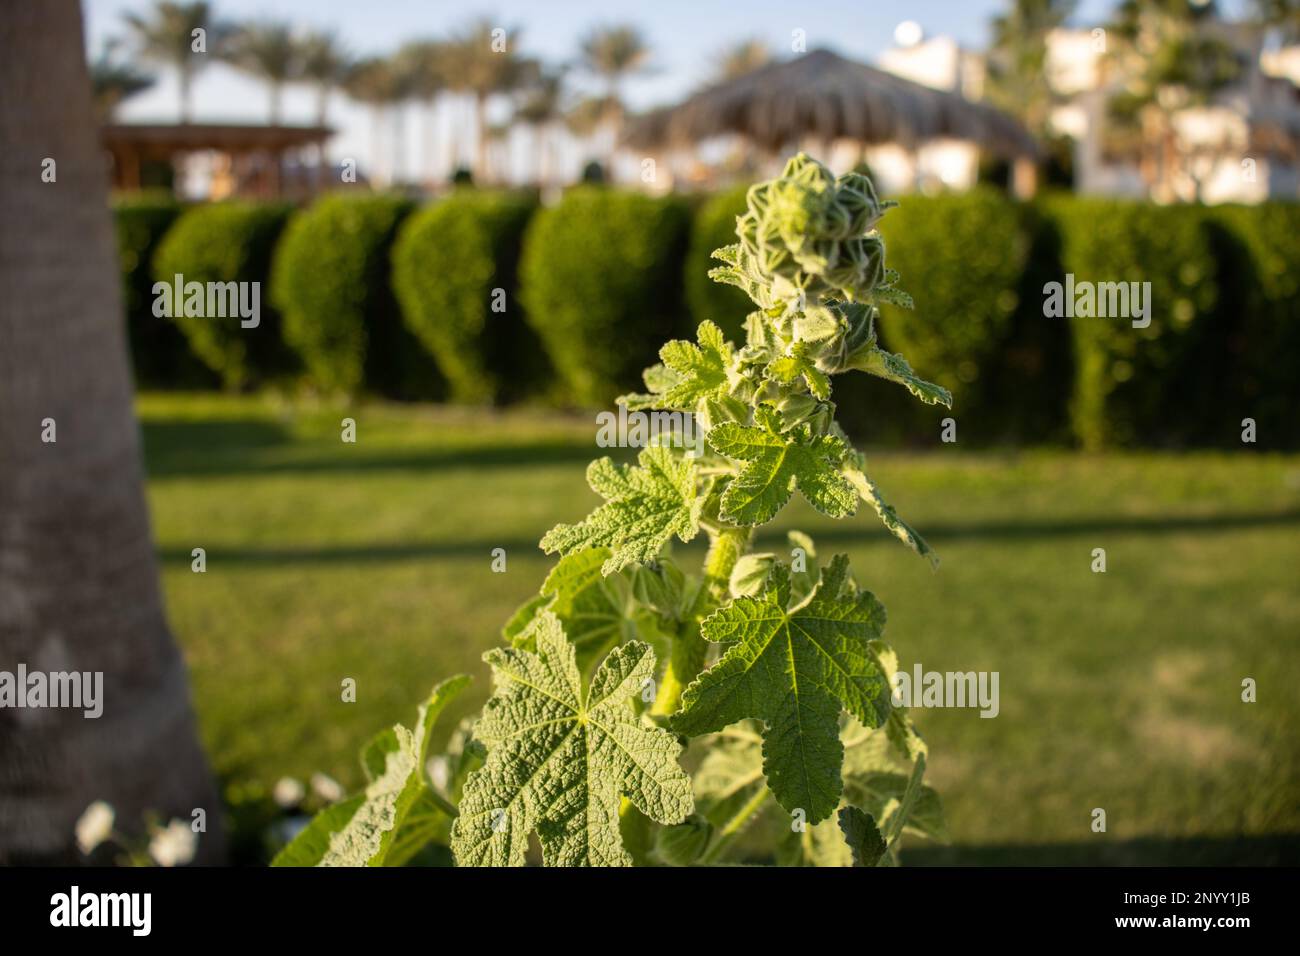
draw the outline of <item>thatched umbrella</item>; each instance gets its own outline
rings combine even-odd
[[[1000,111],[949,92],[937,90],[820,49],[793,60],[769,64],[737,78],[708,87],[675,107],[651,112],[630,123],[624,141],[636,148],[655,148],[696,142],[725,134],[740,134],[761,148],[774,152],[812,136],[828,143],[841,138],[868,144],[896,142],[911,150],[928,140],[948,138],[972,141],[989,152],[1010,159],[1037,156],[1037,143],[1015,119]]]

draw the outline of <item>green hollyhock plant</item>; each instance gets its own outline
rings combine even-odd
[[[862,174],[837,176],[801,153],[774,179],[751,188],[734,244],[717,250],[713,279],[744,289],[754,303],[743,344],[732,343],[711,321],[700,324],[695,341],[669,341],[643,375],[647,391],[618,399],[630,408],[689,412],[706,432],[703,455],[665,436],[626,465],[602,457],[587,469],[588,484],[603,501],[584,518],[552,528],[540,545],[560,559],[537,593],[504,626],[505,646],[486,653],[495,688],[480,717],[459,727],[447,754],[428,753],[431,723],[465,678],[439,684],[411,731],[399,726],[381,734],[363,752],[367,789],[325,811],[276,859],[281,864],[393,865],[410,861],[429,845],[446,846],[459,866],[523,864],[535,835],[543,865],[708,864],[761,857],[780,864],[894,865],[903,833],[946,837],[939,796],[923,782],[928,751],[906,710],[891,700],[897,657],[885,640],[886,609],[855,578],[846,555],[836,555],[822,568],[812,539],[791,532],[788,553],[752,551],[755,530],[775,518],[796,493],[824,515],[848,519],[865,501],[900,542],[937,564],[926,541],[886,503],[835,416],[833,376],[857,370],[895,381],[926,403],[952,404],[947,391],[918,377],[902,357],[880,349],[874,330],[880,301],[911,305],[885,264],[886,248],[874,225],[889,208]],[[672,548],[704,535],[709,547],[699,574],[680,567]],[[751,828],[760,842],[741,844]]]

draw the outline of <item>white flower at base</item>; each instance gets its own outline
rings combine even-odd
[[[301,782],[294,778],[288,777],[282,777],[275,785],[273,789],[273,798],[276,804],[283,808],[291,808],[297,806],[303,799],[305,795],[305,788]]]
[[[88,806],[76,823],[75,830],[77,844],[82,853],[88,855],[111,835],[115,817],[114,809],[104,801],[97,801]]]
[[[317,771],[310,779],[310,784],[314,793],[322,799],[328,802],[333,803],[343,799],[344,793],[340,784],[332,778]]]
[[[173,819],[166,828],[156,830],[149,844],[149,854],[159,866],[172,867],[190,862],[194,855],[198,835],[191,829],[190,825],[179,819]]]

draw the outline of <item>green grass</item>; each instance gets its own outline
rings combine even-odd
[[[917,861],[1074,862],[1294,859],[1300,826],[1300,658],[1300,457],[1251,452],[1085,456],[1065,452],[965,453],[958,448],[925,454],[880,453],[870,457],[871,471],[894,504],[936,546],[944,562],[937,573],[886,535],[871,512],[837,524],[796,503],[762,543],[779,548],[784,527],[812,532],[823,553],[848,552],[858,577],[889,609],[888,635],[906,667],[1000,671],[1001,714],[990,721],[973,710],[919,711],[954,836],[953,848],[913,853]],[[412,718],[417,701],[438,679],[463,670],[476,681],[448,724],[479,706],[489,687],[481,656],[513,609],[536,590],[551,563],[535,544],[553,523],[583,516],[596,500],[581,477],[594,448],[595,420],[533,410],[504,414],[423,407],[287,408],[256,398],[145,395],[139,400],[150,475],[149,493],[171,622],[189,661],[203,738],[223,780],[268,786],[281,776],[328,772],[349,787],[359,782],[355,751],[376,729]],[[347,414],[357,420],[358,442],[343,445],[338,422]],[[1258,681],[1258,704],[1239,700],[1244,677]],[[1108,573],[1091,573],[1092,548],[1106,548]],[[194,547],[207,549],[207,573],[189,570]],[[1107,811],[1108,833],[1089,830],[1094,807]],[[341,681],[356,679],[358,702],[340,702]],[[506,548],[508,572],[492,573],[491,552]]]

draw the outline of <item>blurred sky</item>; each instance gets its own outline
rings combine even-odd
[[[297,26],[334,29],[355,55],[385,54],[409,39],[445,35],[475,17],[486,16],[501,26],[522,28],[522,51],[550,62],[572,61],[576,56],[579,37],[596,24],[631,22],[643,29],[653,50],[652,70],[625,83],[624,96],[633,110],[677,101],[711,76],[719,51],[748,37],[764,40],[777,55],[789,55],[792,29],[806,30],[808,50],[825,45],[853,58],[871,62],[893,43],[893,30],[900,21],[916,20],[928,35],[950,35],[968,48],[981,49],[987,43],[989,19],[1006,6],[1005,0],[749,0],[740,3],[717,0],[499,0],[492,2],[429,0],[214,0],[215,12],[220,20],[285,20]],[[193,86],[194,121],[257,121],[266,119],[266,86],[221,64],[202,70]],[[151,0],[83,0],[89,53],[96,56],[107,38],[124,35],[122,12],[148,10]],[[166,68],[157,70],[158,84],[122,105],[118,117],[125,122],[174,121],[178,115],[175,77]],[[329,120],[339,131],[330,148],[332,156],[365,155],[370,145],[369,113],[335,96]],[[312,120],[314,97],[305,89],[289,89],[284,97],[283,116],[287,123],[306,123]],[[1089,26],[1106,19],[1115,0],[1081,0],[1075,20]],[[431,138],[460,122],[453,103],[439,117]],[[1227,0],[1228,13],[1241,8],[1245,0]],[[571,84],[582,89],[584,78],[575,72]],[[409,162],[420,163],[416,144]]]

